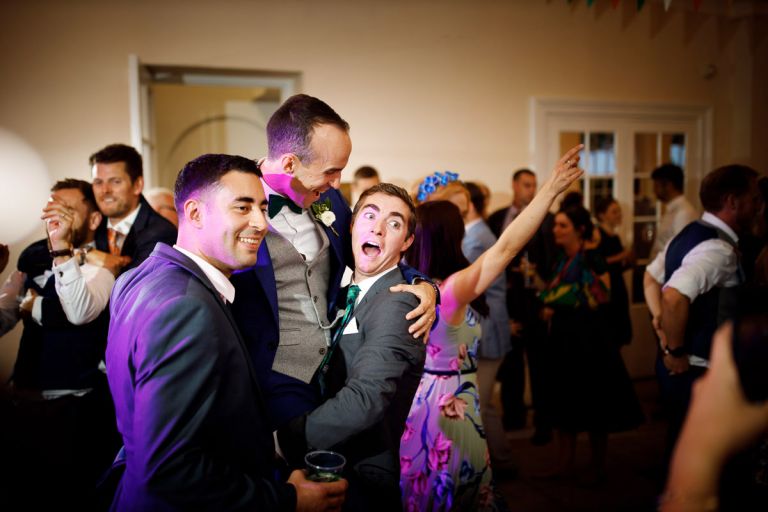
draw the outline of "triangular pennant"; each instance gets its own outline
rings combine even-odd
[[[587,0],[587,7],[588,7],[592,6],[595,0]]]
[[[611,0],[612,5],[614,9],[617,8],[621,0]]]
[[[665,11],[669,10],[669,8],[671,4],[672,0],[664,0],[664,7]]]
[[[637,10],[639,11],[643,8],[645,1],[646,0],[637,0]]]
[[[694,11],[698,11],[702,3],[702,0],[693,0]]]

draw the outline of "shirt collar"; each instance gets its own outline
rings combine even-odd
[[[294,200],[282,193],[276,191],[270,187],[266,180],[262,176],[261,180],[267,200],[269,200],[270,195],[276,195],[287,198],[292,201]],[[289,208],[287,210],[284,205],[283,207],[277,215],[289,215],[304,215],[308,211],[302,207],[302,213],[297,213]],[[300,207],[302,205],[297,205]]]
[[[479,218],[474,220],[469,222],[470,223],[465,224],[465,232],[472,228],[474,226],[478,224],[484,219],[481,218]]]
[[[712,225],[726,233],[730,237],[731,237],[734,243],[738,243],[739,238],[735,231],[717,216],[709,212],[704,212],[702,215],[701,220]]]
[[[201,257],[175,244],[174,248],[194,261],[199,266],[202,271],[211,282],[216,290],[227,303],[233,303],[235,296],[235,290],[234,286],[226,276],[218,269]]]
[[[113,225],[111,220],[108,219],[108,227],[112,229],[125,236],[127,236],[129,233],[142,205],[140,202],[139,205],[130,213],[116,224]]]
[[[681,207],[686,200],[685,196],[684,195],[680,195],[669,201],[666,205],[667,210],[675,210]]]
[[[360,288],[360,292],[357,299],[358,304],[362,298],[368,290],[370,290],[377,281],[383,276],[397,267],[397,265],[395,265],[373,276],[366,278],[359,282],[354,282],[354,278],[352,284],[356,285]]]

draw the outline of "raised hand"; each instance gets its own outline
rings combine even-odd
[[[585,147],[582,143],[568,150],[558,161],[554,168],[547,185],[551,188],[555,195],[559,194],[564,191],[577,179],[582,176],[583,170],[578,167],[578,163],[580,159],[579,152]]]
[[[71,248],[73,243],[73,235],[75,222],[76,210],[69,207],[59,200],[51,197],[44,208],[41,218],[45,221],[46,229],[53,250],[58,250]]]

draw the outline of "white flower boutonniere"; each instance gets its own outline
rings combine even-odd
[[[310,207],[314,217],[325,226],[330,228],[335,235],[339,236],[332,224],[335,222],[336,218],[335,214],[331,210],[331,203],[329,198],[327,198],[323,201],[318,201],[310,205]]]

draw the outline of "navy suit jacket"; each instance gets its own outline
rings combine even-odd
[[[125,470],[113,502],[113,510],[157,511],[202,510],[294,510],[296,497],[293,486],[274,482],[274,444],[265,406],[246,348],[231,314],[220,296],[203,272],[192,260],[169,246],[159,243],[153,252],[139,267],[122,275],[116,283],[111,299],[111,319],[106,359],[109,384],[115,402],[118,427],[125,445]]]
[[[255,370],[265,394],[269,410],[277,425],[288,419],[314,408],[320,402],[315,388],[299,380],[277,372],[273,372],[272,368],[279,341],[278,293],[270,254],[266,243],[262,243],[258,252],[258,262],[253,268],[236,273],[231,280],[236,288],[236,298],[232,306],[232,310],[248,347]],[[330,279],[327,292],[328,316],[332,318],[340,285],[346,266],[353,266],[350,226],[351,222],[351,211],[340,191],[331,189],[320,196],[320,202],[329,197],[336,220],[332,225],[336,234],[329,227],[323,226],[330,243]]]
[[[176,241],[177,233],[176,227],[169,221],[155,212],[142,194],[139,199],[141,207],[128,235],[124,241],[121,250],[121,255],[131,257],[131,262],[123,268],[122,272],[135,268],[148,257],[158,241],[172,246]],[[107,236],[108,220],[105,216],[95,234],[96,248],[102,251],[109,252]]]

